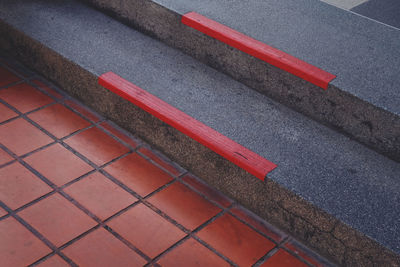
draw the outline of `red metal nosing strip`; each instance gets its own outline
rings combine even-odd
[[[329,82],[333,80],[336,76],[310,64],[288,54],[282,51],[254,39],[215,21],[201,15],[195,12],[190,12],[182,16],[182,23],[212,37],[253,56],[290,73],[299,77],[324,89],[327,89]]]
[[[132,103],[183,133],[198,142],[219,154],[263,181],[268,173],[277,167],[277,165],[269,161],[218,132],[193,118],[144,90],[122,78],[114,73],[109,72],[99,76],[99,84]]]

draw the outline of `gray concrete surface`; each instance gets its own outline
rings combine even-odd
[[[370,0],[363,3],[352,8],[351,11],[365,16],[369,18],[373,19],[400,29],[400,1],[396,0]]]
[[[144,35],[74,1],[21,1],[1,0],[0,5],[0,19],[36,40],[35,47],[42,49],[42,44],[61,56],[61,59],[50,53],[37,61],[57,61],[60,65],[72,62],[92,75],[99,75],[110,70],[118,74],[225,135],[277,164],[278,168],[268,177],[272,188],[280,187],[299,196],[308,203],[333,216],[339,221],[323,219],[320,227],[331,233],[336,226],[351,227],[395,252],[400,254],[400,213],[400,164],[393,161],[279,104],[184,54]],[[91,96],[85,96],[80,86],[100,90],[93,84],[84,84],[86,74],[74,77],[61,77],[69,74],[70,68],[65,66],[65,73],[56,72],[51,79],[76,79],[73,92],[90,102],[91,106],[104,105],[110,116],[123,116],[127,121],[136,119],[135,115],[121,108],[119,100],[109,93],[93,91]],[[302,213],[300,208],[282,200],[280,204],[290,212]],[[257,192],[245,192],[247,201],[257,200]],[[241,181],[238,187],[250,187],[260,182]],[[112,98],[111,102],[95,103],[106,96]],[[50,64],[41,71],[55,72]],[[316,219],[319,215],[308,213],[308,220]],[[227,164],[227,174],[231,170],[239,171]],[[4,41],[3,48],[14,49]],[[227,180],[227,184],[238,182]],[[164,142],[158,139],[153,142]],[[154,125],[160,125],[153,120]]]

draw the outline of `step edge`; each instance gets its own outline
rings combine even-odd
[[[227,44],[248,54],[290,73],[311,83],[326,90],[329,84],[336,76],[315,66],[273,47],[252,38],[231,28],[192,11],[183,15],[181,19],[182,23],[199,31],[209,36]]]
[[[141,88],[126,80],[112,72],[108,72],[99,76],[98,83],[102,86],[132,103],[191,138],[205,146],[263,181],[269,173],[277,167],[276,164],[262,157],[254,152],[239,144],[215,130],[193,118],[181,111],[165,102]]]

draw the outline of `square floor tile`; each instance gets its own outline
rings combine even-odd
[[[95,267],[103,267],[116,266],[120,267],[129,266],[142,266],[146,264],[145,260],[119,240],[103,228],[99,228],[80,239],[69,246],[62,251],[77,264],[80,266]]]
[[[8,70],[2,67],[0,67],[0,87],[2,87],[6,86],[10,84],[18,81],[22,79],[20,78]]]
[[[168,248],[183,238],[186,234],[165,219],[149,208],[142,204],[140,204],[130,209],[107,223],[113,230],[114,230],[140,250],[151,258],[155,257]]]
[[[105,133],[101,130],[95,127],[93,127],[78,134],[66,139],[65,142],[80,153],[99,166],[104,164],[130,151],[129,149]]]
[[[0,103],[0,123],[15,117],[19,115],[12,110],[6,106],[4,104]]]
[[[44,176],[58,186],[61,186],[87,173],[93,169],[92,167],[70,151],[65,148],[59,144],[55,144],[44,149],[34,153],[26,158],[25,157],[25,161]]]
[[[97,223],[87,215],[62,196],[58,194],[55,194],[21,211],[19,214],[22,218],[37,230],[51,242],[58,247],[62,245],[86,231],[95,226]]]
[[[286,236],[285,234],[276,232],[273,228],[272,226],[266,224],[263,220],[259,218],[243,207],[241,206],[236,206],[231,209],[230,212],[256,229],[260,232],[264,234],[272,239],[277,242],[279,242],[283,240]]]
[[[34,126],[25,120],[21,118],[15,120],[2,125],[0,125],[0,143],[1,143],[13,152],[18,155],[23,155],[34,150],[54,141],[51,138]]]
[[[178,182],[176,182],[159,192],[149,198],[148,201],[155,206],[188,229],[193,230],[220,212],[221,210],[210,202],[203,198],[198,194],[184,185]]]
[[[5,89],[0,90],[0,98],[7,102],[9,104],[19,110],[20,112],[25,113],[54,102],[55,101],[38,90],[26,83],[21,83],[23,84],[18,84]]]
[[[85,207],[102,220],[104,220],[113,215],[124,208],[138,200],[115,183],[114,183],[103,175],[97,172],[92,174],[75,183],[64,189],[64,191]]]
[[[220,192],[213,188],[212,188],[203,182],[189,174],[190,175],[185,175],[182,179],[182,181],[191,186],[204,195],[209,199],[215,202],[224,207],[229,207],[232,203],[232,201]]]
[[[307,267],[308,265],[304,263],[287,252],[281,249],[268,259],[261,265],[259,266],[266,267],[277,267],[275,266],[284,267],[290,267],[294,266],[299,267]]]
[[[50,95],[58,99],[61,99],[63,96],[56,91],[50,88],[49,86],[42,82],[36,79],[32,81],[32,82],[38,86],[43,90],[45,91]]]
[[[79,130],[87,127],[92,124],[61,104],[56,104],[45,108],[28,115],[28,117],[37,123],[46,130],[58,138],[61,138],[71,134]]]
[[[228,214],[226,214],[217,219],[200,231],[197,236],[237,264],[241,266],[250,266],[256,262],[276,245],[233,217]]]
[[[12,157],[5,151],[1,149],[0,150],[0,165],[4,164],[13,160],[13,157]]]
[[[27,266],[45,256],[51,252],[51,249],[48,247],[28,230],[12,217],[0,221],[0,261],[2,266]]]
[[[74,101],[70,100],[66,100],[65,103],[84,116],[93,122],[97,123],[100,119],[99,117],[92,112],[87,108],[79,104]]]
[[[37,177],[31,172],[19,163],[16,162],[12,164],[7,166],[0,169],[0,200],[4,202],[6,205],[12,209],[16,209],[48,193],[52,191],[52,188],[50,187]]]
[[[58,255],[54,255],[39,264],[36,266],[43,267],[66,267],[71,266],[59,256]]]
[[[112,125],[106,122],[104,122],[100,124],[103,128],[107,130],[114,135],[119,138],[123,141],[129,145],[133,148],[136,148],[138,144],[137,143],[137,142],[130,137],[126,135],[112,126]]]
[[[146,156],[158,164],[171,173],[176,176],[178,176],[183,172],[179,168],[175,166],[171,163],[161,158],[162,157],[158,155],[154,152],[147,148],[143,147],[139,149],[139,152]]]
[[[175,248],[170,252],[169,252],[157,262],[162,266],[168,267],[183,266],[191,266],[196,267],[211,266],[215,267],[230,266],[230,264],[207,248],[202,245],[194,239],[190,238],[182,244]]]
[[[319,256],[313,253],[303,245],[294,240],[291,240],[285,244],[285,247],[300,257],[304,259],[308,262],[317,267],[322,267],[326,265],[324,263]]]
[[[136,192],[142,196],[145,196],[154,191],[160,187],[173,180],[171,176],[139,155],[134,153],[125,157],[114,162],[108,166],[103,169],[123,183],[131,189]]]

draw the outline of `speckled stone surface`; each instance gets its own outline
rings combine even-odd
[[[400,115],[400,109],[397,85],[400,81],[399,70],[392,67],[399,66],[400,50],[400,31],[377,23],[314,0],[268,0],[264,1],[216,0],[201,1],[189,0],[155,0],[156,3],[183,14],[191,11],[195,11],[217,21],[308,62],[338,76],[332,81],[332,85],[336,86],[369,102]]]
[[[397,44],[400,37],[400,33],[395,29],[315,0],[295,1],[291,0],[245,1],[181,1],[159,0],[119,1],[85,0],[126,23],[177,48],[220,71],[278,101],[322,123],[327,124],[395,160],[400,161],[400,115],[398,111],[400,99],[397,88],[399,69],[391,67],[398,65],[400,50]],[[326,92],[315,86],[266,63],[230,47],[191,28],[183,25],[180,21],[182,14],[193,10],[200,13],[317,66],[338,75]]]
[[[400,253],[399,241],[400,178],[400,164],[390,160],[363,146],[279,104],[186,55],[119,23],[100,13],[72,1],[41,2],[21,1],[17,3],[4,1],[0,5],[0,19],[7,21],[0,24],[1,36],[0,47],[42,73],[88,105],[144,139],[197,175],[262,216],[271,220],[285,230],[311,245],[323,254],[339,263],[351,265],[355,256],[366,262],[371,257],[377,262],[393,264],[399,261],[399,256],[389,250]],[[276,163],[278,167],[264,183],[126,101],[97,85],[97,76],[107,71],[113,71],[234,140]],[[358,239],[369,244],[368,249],[354,247]]]

